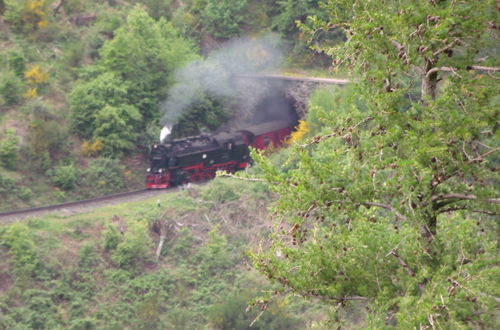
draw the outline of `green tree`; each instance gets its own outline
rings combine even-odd
[[[281,33],[288,36],[295,35],[299,32],[296,22],[305,20],[310,15],[316,15],[320,14],[319,2],[316,0],[283,0],[277,2],[279,9],[279,13],[273,20],[273,27]]]
[[[127,96],[129,91],[128,84],[114,74],[106,72],[88,81],[81,81],[77,83],[69,95],[69,103],[72,111],[71,116],[73,129],[81,136],[87,138],[91,137],[97,126],[96,122],[96,117],[100,110],[104,109],[106,106],[117,107],[127,103]]]
[[[281,221],[271,238],[271,248],[256,252],[252,257],[257,268],[295,293],[321,298],[341,310],[343,305],[365,308],[365,326],[372,328],[395,326],[399,328],[432,327],[450,328],[495,327],[495,307],[500,300],[498,288],[498,224],[495,217],[499,215],[498,164],[498,78],[491,75],[498,71],[498,58],[490,54],[495,34],[491,24],[496,18],[495,1],[458,2],[454,1],[373,1],[329,0],[322,6],[329,19],[325,22],[313,17],[303,29],[311,34],[337,27],[344,29],[347,40],[343,45],[322,48],[338,63],[350,67],[357,76],[353,92],[338,101],[339,112],[316,105],[310,107],[314,118],[324,126],[310,142],[295,147],[293,155],[298,161],[296,168],[282,174],[260,154],[253,155],[265,170],[266,178],[280,197],[277,204]]]
[[[222,38],[227,39],[239,35],[241,31],[241,26],[244,19],[244,10],[247,6],[248,0],[195,0],[193,3],[193,10],[199,18],[202,26],[203,32],[207,32],[217,38]]]
[[[177,30],[163,18],[156,22],[142,8],[137,6],[129,12],[126,23],[114,31],[114,38],[104,44],[100,52],[101,59],[94,65],[82,70],[80,79],[75,85],[69,96],[72,124],[77,133],[87,139],[94,137],[103,140],[103,153],[108,156],[116,157],[133,148],[141,135],[134,133],[144,129],[149,124],[158,120],[160,115],[159,104],[165,97],[174,70],[180,66],[196,57],[193,44],[180,37]]]
[[[159,117],[158,109],[159,103],[166,95],[170,80],[170,76],[176,68],[196,57],[193,44],[179,36],[179,32],[168,22],[162,18],[157,22],[147,14],[145,10],[140,7],[135,7],[128,15],[126,24],[114,31],[114,38],[105,44],[101,51],[101,58],[102,71],[111,72],[129,84],[128,99],[130,103],[137,107],[146,121]]]
[[[92,135],[97,139],[104,142],[103,143],[102,153],[107,156],[119,155],[134,148],[134,142],[138,136],[137,129],[141,122],[141,116],[138,110],[132,105],[123,104],[118,107],[107,105],[96,114],[94,123],[96,127]]]

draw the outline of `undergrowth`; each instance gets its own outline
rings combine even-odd
[[[0,275],[0,328],[12,329],[23,328],[46,329],[62,328],[77,329],[300,329],[320,318],[320,313],[304,303],[278,299],[263,313],[257,308],[246,310],[248,305],[265,290],[273,290],[271,284],[251,270],[247,262],[247,251],[267,230],[266,206],[273,197],[262,183],[245,183],[230,179],[216,179],[210,183],[187,190],[172,191],[154,199],[103,208],[89,213],[65,217],[56,215],[37,218],[0,227]],[[169,224],[166,238],[158,260],[155,255],[160,237],[157,223]]]

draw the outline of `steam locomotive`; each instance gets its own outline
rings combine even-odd
[[[246,168],[251,161],[249,150],[249,146],[262,150],[271,146],[278,147],[282,145],[293,130],[296,122],[275,120],[252,126],[244,129],[220,132],[208,135],[202,135],[173,140],[163,143],[153,145],[150,155],[150,166],[147,170],[146,179],[146,188],[151,189],[162,189],[191,182],[207,180],[215,177],[216,171],[225,171],[232,173]]]

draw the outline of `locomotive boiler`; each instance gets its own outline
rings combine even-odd
[[[150,166],[147,170],[146,179],[146,188],[151,189],[162,189],[191,182],[207,180],[215,177],[216,171],[225,171],[232,173],[246,168],[251,161],[249,153],[249,146],[258,149],[265,149],[271,146],[278,147],[284,143],[297,122],[283,121],[276,120],[255,125],[242,129],[227,131],[223,131],[212,134],[196,136],[173,140],[153,145],[150,155]]]

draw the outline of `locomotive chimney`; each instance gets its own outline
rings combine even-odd
[[[169,124],[166,124],[162,129],[160,133],[160,142],[162,143],[167,139],[171,132],[172,128],[173,127]]]

